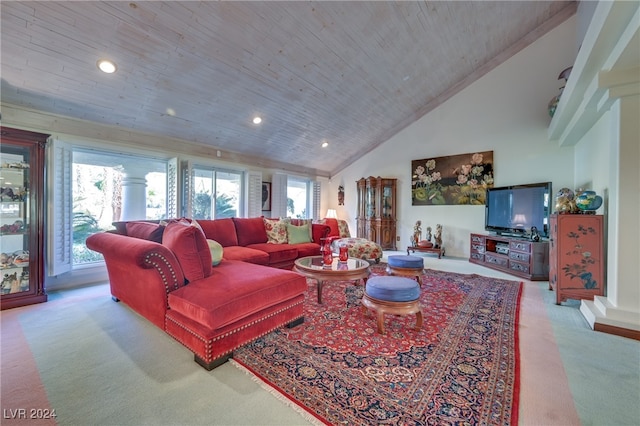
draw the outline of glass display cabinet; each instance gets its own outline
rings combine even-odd
[[[358,200],[357,235],[360,238],[364,238],[377,243],[381,246],[383,250],[396,250],[396,209],[395,204],[397,179],[374,177],[370,177],[357,180]]]
[[[44,287],[44,270],[43,265],[44,243],[44,151],[48,135],[1,127],[0,131],[2,143],[0,147],[0,268],[1,272],[0,295],[0,307],[4,309],[31,304],[45,302],[47,298]]]

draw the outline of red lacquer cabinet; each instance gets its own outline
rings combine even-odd
[[[604,275],[605,267],[604,240],[604,224],[602,215],[564,214],[553,214],[550,220],[551,237],[549,253],[550,263],[549,288],[556,291],[556,303],[558,304],[569,299],[586,299],[593,300],[594,296],[603,296],[605,289]]]

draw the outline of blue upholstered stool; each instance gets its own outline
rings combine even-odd
[[[416,314],[416,323],[415,330],[420,330],[423,322],[422,314],[419,302],[420,294],[420,288],[417,282],[408,278],[393,276],[373,276],[367,282],[365,288],[365,293],[362,300],[363,308],[366,315],[370,309],[376,312],[377,318],[377,331],[381,334],[385,334],[384,327],[384,313],[398,315]]]
[[[393,255],[388,257],[388,264],[386,270],[387,274],[408,277],[415,277],[420,286],[422,285],[421,278],[424,268],[423,258],[409,255]]]

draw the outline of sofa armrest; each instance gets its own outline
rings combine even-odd
[[[161,244],[150,241],[107,232],[101,232],[88,237],[86,241],[87,248],[102,253],[105,261],[109,278],[112,296],[122,301],[164,330],[164,319],[167,306],[168,293],[183,286],[185,281],[181,268],[173,252]]]
[[[322,224],[314,224],[316,223],[312,224],[312,238],[314,243],[321,244],[321,239],[326,238],[330,231],[330,227],[326,225]]]

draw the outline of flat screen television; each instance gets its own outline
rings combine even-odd
[[[539,183],[491,188],[487,189],[485,207],[485,230],[501,235],[521,237],[532,237],[532,227],[536,228],[540,237],[549,238],[550,197],[552,189],[551,182]]]

